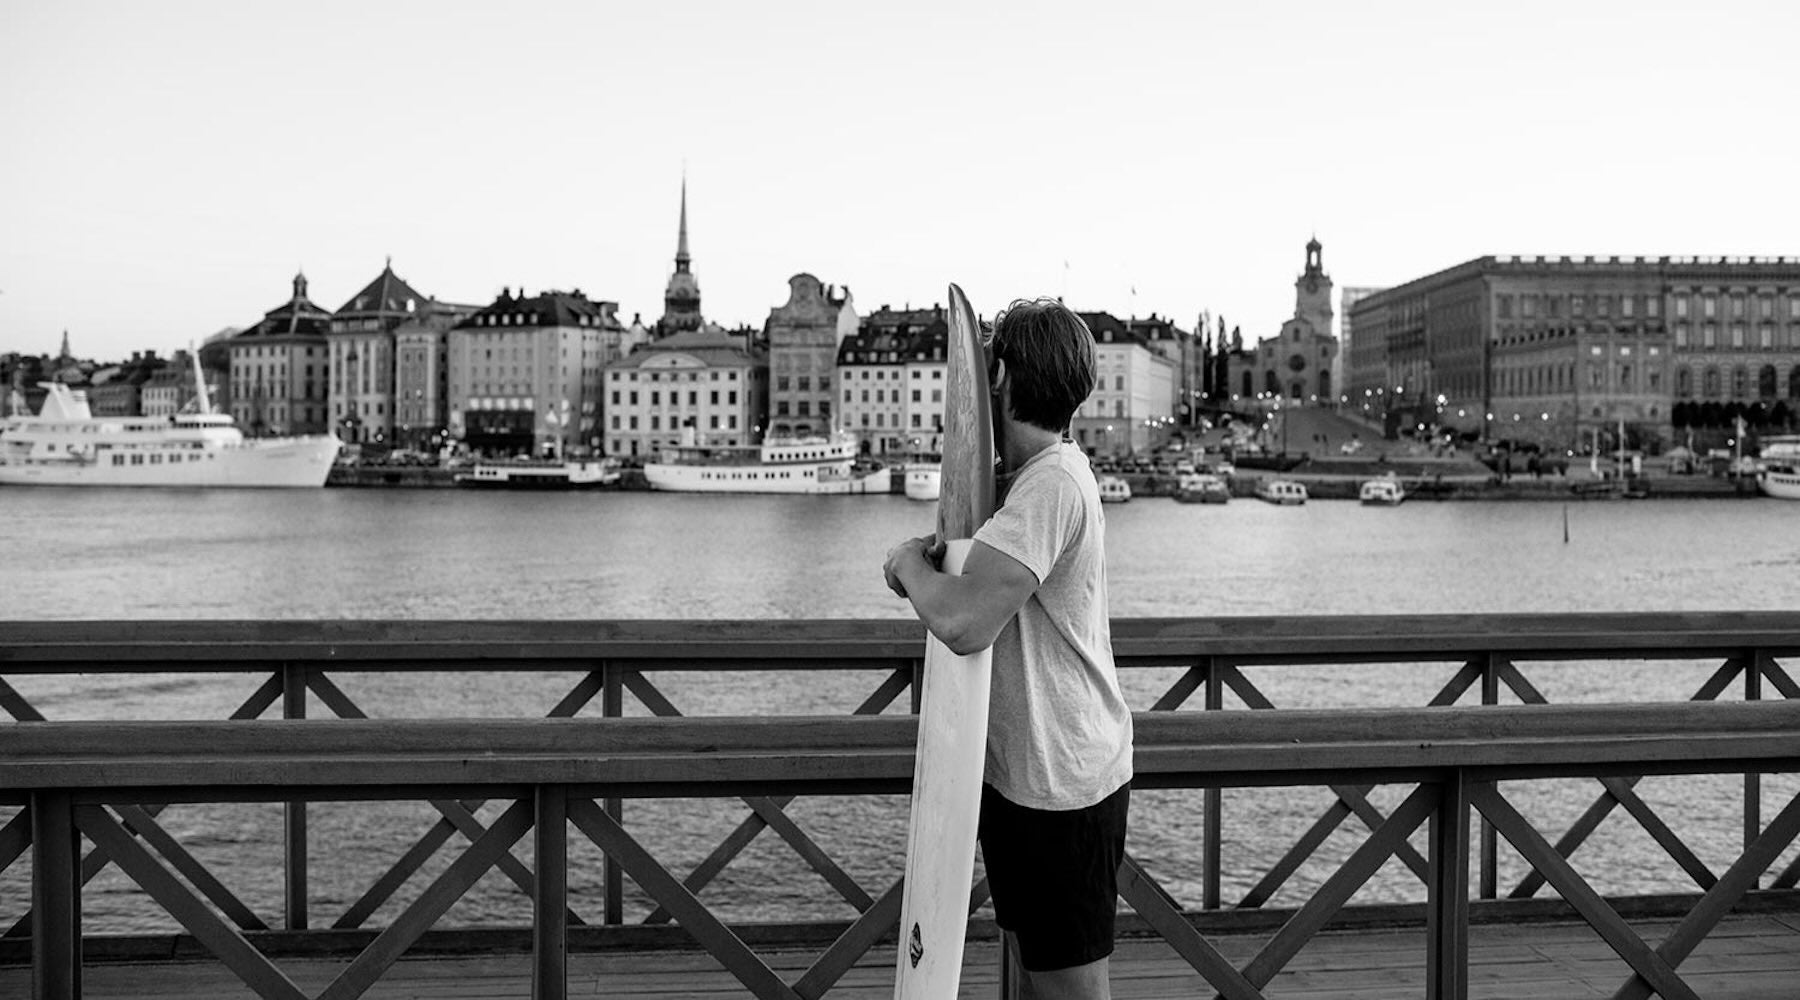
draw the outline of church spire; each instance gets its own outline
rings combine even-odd
[[[675,259],[678,272],[685,272],[689,270],[691,260],[688,242],[687,211],[686,181],[684,172],[681,189],[680,215],[677,253]]]

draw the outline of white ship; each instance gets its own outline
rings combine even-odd
[[[255,487],[323,487],[341,444],[331,435],[246,440],[229,415],[211,413],[203,381],[197,398],[198,412],[164,417],[94,417],[84,392],[59,383],[39,383],[48,392],[37,416],[17,412],[0,423],[0,484],[60,486]]]
[[[452,480],[459,486],[502,489],[541,489],[558,490],[595,489],[619,485],[622,475],[616,460],[606,459],[598,461],[489,461],[476,463],[469,471],[455,474]]]
[[[1765,438],[1756,474],[1759,489],[1767,496],[1782,499],[1800,499],[1800,435]]]
[[[664,491],[687,492],[814,494],[891,493],[891,470],[883,464],[859,457],[856,438],[846,435],[770,440],[758,446],[716,446],[688,444],[666,449],[656,461],[644,465],[644,473],[651,488]]]

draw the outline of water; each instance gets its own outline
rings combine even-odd
[[[304,618],[505,619],[907,617],[910,610],[881,583],[881,557],[896,540],[933,529],[933,507],[899,498],[717,497],[625,493],[532,495],[442,490],[170,491],[0,490],[0,543],[11,558],[0,585],[0,615],[14,620]],[[1332,501],[1282,509],[1243,499],[1218,508],[1145,497],[1107,510],[1112,612],[1117,616],[1361,613],[1773,610],[1800,608],[1800,507],[1773,501],[1675,500],[1626,503],[1409,503],[1393,510]],[[223,718],[255,687],[256,677],[139,676],[10,678],[50,718]],[[421,803],[314,805],[311,814],[315,923],[329,923],[436,815]],[[573,681],[569,678],[339,674],[338,683],[371,714],[393,716],[540,716]],[[176,806],[163,815],[169,829],[268,920],[278,911],[278,806]],[[891,797],[812,797],[791,807],[802,826],[871,893],[878,893],[902,868],[905,802]],[[669,674],[655,681],[685,712],[847,712],[880,678],[860,671],[835,678]],[[854,915],[780,840],[767,832],[701,897],[732,918]],[[1330,801],[1325,789],[1226,792],[1226,899],[1240,896]],[[1278,706],[1421,705],[1450,674],[1451,666],[1253,670],[1252,678]],[[1717,874],[1736,857],[1738,777],[1647,778],[1638,789]],[[1130,849],[1185,904],[1198,905],[1200,793],[1139,792]],[[1550,664],[1528,671],[1552,701],[1683,699],[1717,663],[1674,663],[1615,668]],[[692,869],[743,814],[713,801],[630,802],[627,825],[676,873]],[[1674,864],[1620,810],[1573,860],[1607,892],[1690,890]],[[83,902],[94,930],[169,928],[115,870],[90,883]],[[1506,789],[1553,839],[1598,792],[1594,781],[1511,783]],[[448,923],[521,922],[529,913],[505,877],[492,874],[449,914]],[[1343,827],[1274,902],[1294,906],[1363,838],[1362,827]],[[597,920],[599,855],[573,842],[575,909]],[[1364,901],[1422,898],[1417,880],[1393,862],[1357,898]],[[1127,672],[1127,697],[1145,710],[1174,676],[1155,670]],[[0,878],[0,922],[24,912],[24,862]],[[1787,778],[1769,778],[1768,802],[1794,794]],[[1372,795],[1385,812],[1408,790],[1392,786]],[[628,893],[628,920],[649,911],[636,893]],[[1503,885],[1524,870],[1513,858],[1503,868]]]

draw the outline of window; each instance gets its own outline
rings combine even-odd
[[[1674,302],[1675,306],[1675,316],[1678,318],[1687,318],[1689,314],[1688,299],[1687,295],[1677,295]]]
[[[1583,317],[1585,313],[1585,297],[1577,295],[1570,298],[1570,313],[1571,317]]]
[[[1688,346],[1689,337],[1688,326],[1684,323],[1675,325],[1674,336],[1674,342],[1676,347],[1681,348]]]
[[[1512,318],[1513,306],[1513,296],[1509,295],[1500,295],[1496,297],[1496,313],[1498,318],[1503,319],[1508,319]]]
[[[1771,324],[1765,323],[1759,328],[1759,347],[1764,350],[1771,349],[1774,345],[1774,329]]]
[[[1713,348],[1717,346],[1717,329],[1716,324],[1708,323],[1703,325],[1703,331],[1702,346],[1706,348]]]
[[[1709,367],[1704,371],[1703,382],[1703,396],[1707,399],[1717,399],[1721,393],[1721,375],[1718,367]]]
[[[1715,318],[1717,313],[1716,306],[1717,295],[1709,293],[1702,297],[1702,312],[1703,318]]]
[[[1741,319],[1745,318],[1746,312],[1746,305],[1745,296],[1739,292],[1730,296],[1730,308],[1731,318],[1736,319]]]
[[[1730,330],[1731,340],[1731,347],[1735,349],[1742,349],[1745,345],[1745,331],[1744,324],[1740,323],[1733,323]]]
[[[1742,399],[1747,395],[1748,387],[1748,373],[1746,368],[1740,365],[1735,367],[1733,371],[1732,394],[1732,399]]]

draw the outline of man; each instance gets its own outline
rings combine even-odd
[[[1132,771],[1132,719],[1119,687],[1111,651],[1101,503],[1088,458],[1064,435],[1076,410],[1092,391],[1096,380],[1094,338],[1079,317],[1055,300],[1018,301],[995,318],[989,364],[1002,463],[999,509],[976,533],[960,577],[941,572],[942,545],[934,536],[907,540],[889,553],[884,570],[889,588],[909,600],[928,629],[958,655],[993,646],[990,710],[979,836],[997,920],[1020,955],[1027,998],[1109,998],[1108,960],[1113,948],[1117,868],[1122,860]]]

